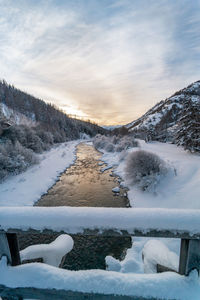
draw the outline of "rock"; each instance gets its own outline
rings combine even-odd
[[[120,188],[118,186],[114,188],[111,190],[115,193],[119,193],[120,192]]]

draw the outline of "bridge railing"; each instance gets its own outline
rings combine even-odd
[[[12,265],[16,265],[20,264],[20,259],[17,238],[17,233],[30,234],[43,233],[47,234],[58,233],[65,233],[74,235],[115,236],[129,236],[175,238],[181,238],[179,269],[179,275],[188,275],[194,269],[200,270],[200,210],[189,210],[163,209],[155,208],[151,209],[135,208],[111,208],[71,207],[2,207],[0,210],[0,257],[7,255],[8,263]],[[0,296],[10,295],[11,298],[16,292],[19,297],[29,298],[35,294],[33,298],[44,299],[48,295],[53,299],[80,299],[104,299],[107,295],[95,293],[95,298],[94,294],[87,292],[83,293],[79,290],[73,291],[58,288],[56,292],[51,288],[42,289],[32,286],[24,287],[20,286],[13,288],[8,287],[0,281]],[[115,293],[114,299],[122,299],[120,294]],[[129,296],[124,294],[123,299],[134,299]],[[166,268],[158,266],[162,272]],[[113,299],[110,294],[109,299]]]

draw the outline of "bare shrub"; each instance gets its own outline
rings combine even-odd
[[[121,151],[121,152],[119,156],[119,161],[124,161],[126,158],[128,154],[129,153],[125,150]]]
[[[126,147],[125,149],[123,144],[120,144],[116,146],[115,151],[117,152],[121,152],[126,149]]]
[[[95,147],[95,148],[104,149],[109,142],[109,138],[103,135],[98,135],[100,134],[96,135],[93,141],[93,143]]]
[[[119,144],[120,138],[120,137],[115,135],[111,137],[111,142],[116,145],[118,142]]]
[[[118,136],[107,136],[97,134],[93,140],[94,147],[97,149],[104,149],[109,152],[115,152],[113,151],[120,152],[129,148],[136,147],[138,146],[138,142],[131,136],[122,136],[124,137]],[[110,146],[113,145],[113,147]]]
[[[126,174],[126,177],[130,184],[135,184],[140,188],[143,190],[149,190],[154,188],[157,184],[162,176],[164,176],[167,172],[167,167],[165,163],[158,155],[148,152],[141,150],[130,153],[127,157],[126,166],[125,170]]]
[[[133,138],[129,136],[125,136],[121,138],[117,146],[116,147],[116,151],[119,152],[120,152],[127,149],[134,147],[138,147],[138,142]]]

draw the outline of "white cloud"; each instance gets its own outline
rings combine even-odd
[[[12,1],[0,1],[0,53],[1,57],[0,64],[1,76],[10,82],[31,93],[53,102],[63,108],[69,107],[69,111],[76,111],[80,114],[104,123],[126,123],[138,117],[149,108],[163,97],[169,96],[171,92],[198,78],[199,68],[195,69],[190,60],[178,62],[180,46],[176,38],[179,31],[185,24],[179,24],[182,12],[178,9],[180,5],[178,0],[176,7],[160,0],[161,1],[119,1],[111,3],[106,1],[102,2],[102,12],[101,17],[91,19],[91,12],[87,13],[82,6],[76,7],[72,5],[70,1],[66,1],[64,6],[57,5],[55,1],[41,1],[35,5],[33,1],[18,1],[14,6]],[[197,31],[198,17],[189,15],[188,17],[193,35]],[[191,51],[194,51],[199,47],[196,39]],[[182,68],[183,73],[173,72],[178,68]],[[97,13],[94,4],[93,13]],[[169,62],[172,57],[173,65]],[[182,54],[185,55],[185,49]]]

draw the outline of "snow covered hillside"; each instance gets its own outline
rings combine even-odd
[[[200,81],[198,81],[177,92],[173,95],[165,100],[163,100],[157,104],[141,117],[125,126],[129,129],[129,131],[133,132],[144,138],[155,140],[159,140],[163,141],[170,140],[174,140],[178,143],[175,137],[179,126],[182,126],[179,122],[180,118],[184,116],[187,113],[186,110],[190,106],[195,109],[198,113],[197,122],[198,120],[198,128],[200,128]],[[191,113],[191,119],[194,117]]]

